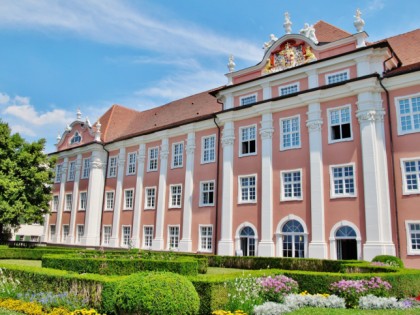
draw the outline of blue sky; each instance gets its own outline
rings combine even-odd
[[[199,92],[226,84],[227,60],[231,53],[235,56],[236,70],[258,63],[263,55],[262,45],[272,33],[280,38],[283,34],[284,12],[288,11],[291,17],[293,33],[298,33],[305,23],[314,24],[321,19],[354,34],[353,17],[357,8],[361,9],[365,23],[365,30],[373,41],[419,28],[420,20],[418,13],[420,6],[418,0],[392,0],[344,1],[331,0],[304,1],[261,0],[257,1],[235,0],[224,1],[172,0],[147,1],[143,0],[67,0],[0,0],[0,118],[9,123],[13,132],[17,132],[30,141],[43,137],[47,139],[46,153],[54,151],[57,134],[63,132],[66,125],[73,121],[78,108],[93,122],[114,103],[140,110],[148,109]]]

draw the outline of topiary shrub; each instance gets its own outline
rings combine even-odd
[[[177,274],[166,272],[150,272],[146,273],[140,273],[134,274],[121,281],[117,284],[114,298],[116,311],[120,314],[139,314],[158,315],[162,314],[169,315],[193,315],[198,314],[200,301],[197,293],[191,282],[186,278]]]
[[[378,255],[372,259],[372,262],[378,262],[394,267],[404,268],[404,265],[401,259],[397,257],[388,255]]]

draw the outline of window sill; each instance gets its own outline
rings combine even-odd
[[[329,199],[336,199],[351,198],[357,198],[357,195],[333,195],[329,197],[331,198]]]
[[[332,144],[344,142],[348,142],[353,141],[353,137],[349,138],[335,140],[329,139],[328,142],[328,144]]]

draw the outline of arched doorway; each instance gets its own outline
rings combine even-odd
[[[246,226],[241,229],[240,236],[239,235],[240,241],[240,248],[242,251],[243,256],[255,256],[255,234],[254,230],[250,227]]]
[[[296,220],[288,220],[283,226],[281,231],[282,237],[282,243],[283,257],[292,257],[301,258],[305,257],[305,236],[304,229],[301,223]]]
[[[352,227],[348,226],[343,226],[336,230],[335,236],[337,251],[337,259],[342,260],[358,260],[357,248],[356,233]]]

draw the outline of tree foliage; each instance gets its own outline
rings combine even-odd
[[[44,215],[49,213],[49,202],[51,199],[51,187],[53,175],[54,160],[46,155],[43,151],[45,144],[45,139],[41,139],[35,142],[31,143],[26,142],[19,134],[12,134],[8,124],[0,121],[0,240],[3,232],[3,227],[16,227],[22,224],[43,223]]]

